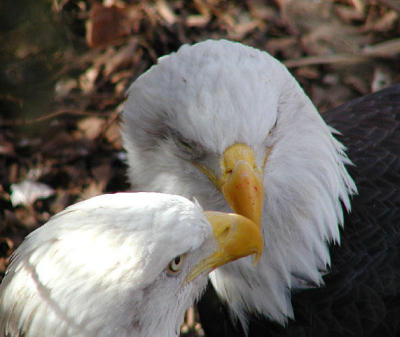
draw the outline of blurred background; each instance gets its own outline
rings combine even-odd
[[[119,117],[129,84],[157,61],[158,57],[176,50],[184,43],[193,43],[209,38],[234,40],[267,51],[287,65],[322,114],[328,109],[400,81],[400,0],[266,0],[228,1],[204,0],[105,1],[51,0],[21,1],[1,0],[0,6],[0,279],[4,274],[10,255],[28,233],[47,221],[50,216],[79,200],[107,192],[125,191],[129,189],[125,171],[125,157],[119,134]],[[184,336],[202,336],[202,331],[194,309],[188,312],[182,332]]]

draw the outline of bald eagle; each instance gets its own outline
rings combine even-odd
[[[185,44],[176,52],[164,57],[131,85],[124,109],[122,134],[128,157],[129,175],[133,189],[173,193],[198,200],[203,207],[227,212],[232,210],[251,219],[260,226],[264,240],[264,253],[256,268],[252,269],[251,259],[245,258],[220,268],[210,275],[212,286],[231,312],[252,335],[283,334],[323,336],[324,332],[344,336],[355,330],[357,335],[398,330],[390,304],[399,311],[400,270],[391,269],[399,254],[400,234],[398,188],[388,184],[389,179],[399,182],[399,121],[400,85],[384,91],[385,104],[394,106],[386,110],[379,104],[357,102],[325,114],[327,124],[294,78],[282,64],[267,53],[241,44],[224,40],[209,40],[190,46]],[[212,311],[209,306],[202,314],[204,328],[210,336],[243,334],[228,324],[209,324],[213,315],[225,317],[219,309]],[[252,318],[261,316],[268,318],[262,323]],[[336,244],[331,252],[330,244]]]
[[[228,262],[250,254],[260,255],[262,250],[262,237],[256,224],[241,216],[216,212],[203,212],[200,206],[182,197],[155,193],[120,193],[100,196],[75,204],[53,217],[44,225],[29,235],[15,252],[10,265],[0,287],[0,336],[15,337],[70,337],[178,336],[184,313],[206,285],[207,275],[210,270]]]

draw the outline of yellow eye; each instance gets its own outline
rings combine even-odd
[[[175,257],[171,262],[170,262],[167,269],[168,273],[169,273],[174,275],[180,272],[183,266],[183,262],[185,257],[185,254]]]

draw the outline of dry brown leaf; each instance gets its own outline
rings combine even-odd
[[[321,74],[320,73],[315,67],[305,66],[307,67],[302,67],[296,70],[296,76],[305,78],[310,79],[315,79],[319,78]]]
[[[339,5],[334,8],[336,12],[343,21],[347,23],[351,23],[353,21],[360,21],[364,19],[366,14],[364,10],[361,10],[356,7],[357,8],[351,8],[344,6]]]
[[[362,35],[355,27],[344,25],[339,22],[330,22],[321,23],[316,30],[314,30],[309,33],[303,35],[302,41],[307,52],[312,55],[318,55],[338,53],[357,53],[365,44],[369,42],[368,36]],[[332,32],[334,32],[334,38],[332,38]]]
[[[289,36],[291,37],[275,38],[271,38],[267,40],[266,47],[265,49],[274,56],[278,51],[282,53],[284,58],[295,57],[300,57],[301,53],[300,47],[299,49],[298,46],[298,41],[295,37]]]
[[[54,203],[51,204],[50,210],[51,214],[55,214],[60,212],[63,210],[73,202],[71,199],[71,195],[72,195],[71,191],[68,189],[59,188],[58,190],[57,188],[57,194],[56,194]],[[74,180],[77,181],[79,180]]]
[[[79,85],[83,93],[87,94],[93,91],[95,87],[96,80],[98,77],[101,70],[99,67],[92,66],[87,69],[79,78]]]
[[[23,227],[22,223],[20,221],[17,217],[14,208],[12,211],[7,209],[5,209],[2,215],[3,216],[1,220],[2,220],[0,224],[0,229],[1,233],[13,239],[15,235],[15,233]],[[17,244],[20,242],[15,242],[15,240],[11,240],[15,243],[13,244]],[[22,237],[19,239],[22,240]]]
[[[271,20],[276,17],[278,15],[277,11],[272,5],[267,2],[263,0],[252,0],[247,2],[248,6],[249,6],[249,10],[252,16],[257,19],[267,21]]]
[[[363,48],[362,53],[363,55],[367,55],[377,57],[392,57],[397,55],[400,54],[400,38],[396,38],[398,39],[394,39],[375,44],[375,45],[370,46],[368,45]]]
[[[260,23],[257,19],[257,21],[253,20],[255,21],[251,21],[240,23],[236,25],[234,30],[235,32],[235,37],[236,39],[240,39],[244,37],[247,34],[259,27]]]
[[[393,10],[391,10],[386,13],[374,23],[372,29],[375,31],[381,32],[385,32],[391,30],[396,24],[399,20],[399,14]]]
[[[32,207],[27,208],[21,207],[14,209],[14,215],[15,215],[18,222],[22,224],[26,229],[33,230],[39,226],[39,221]]]
[[[351,54],[336,54],[332,55],[311,56],[297,59],[290,59],[283,62],[288,68],[320,64],[347,64],[364,62],[369,59],[367,56]]]
[[[14,243],[10,238],[6,237],[0,237],[0,273],[6,272],[5,271],[9,263],[11,255],[14,249]]]
[[[105,67],[104,72],[105,76],[108,76],[118,70],[128,66],[132,61],[132,55],[134,55],[138,44],[137,38],[130,38],[128,42],[124,47],[119,50],[105,63]]]
[[[85,200],[99,195],[103,193],[104,185],[103,183],[99,183],[92,180],[90,180],[88,185],[86,187],[79,191],[80,197],[81,200]]]
[[[102,46],[110,44],[120,37],[128,35],[130,32],[129,20],[125,9],[117,6],[106,7],[96,2],[92,6],[87,24],[87,30],[86,39],[89,46],[93,48],[94,47]]]
[[[57,82],[55,86],[55,99],[59,99],[68,96],[73,89],[77,88],[78,84],[77,85],[77,80],[72,78],[65,78],[67,79],[62,79]]]
[[[96,117],[88,117],[79,121],[77,125],[78,125],[78,129],[81,131],[84,136],[90,140],[94,140],[95,139],[99,136],[103,129],[105,123],[104,119]]]
[[[333,7],[332,1],[297,0],[279,0],[281,8],[281,15],[284,22],[290,27],[292,31],[299,35],[316,31],[323,25],[334,21],[332,6]]]
[[[204,0],[194,0],[193,3],[193,5],[198,12],[199,13],[203,16],[210,17],[211,15],[211,7],[207,0],[203,1]]]
[[[370,89],[369,80],[370,82],[370,74],[371,70],[369,66],[367,65],[366,65],[362,68],[366,69],[362,72],[364,76],[357,76],[356,72],[354,75],[350,74],[346,74],[343,79],[343,82],[357,90],[360,94],[365,94],[369,93]]]
[[[8,168],[8,180],[11,182],[16,182],[18,178],[18,167],[17,163],[12,163]]]
[[[174,12],[172,10],[169,3],[164,0],[157,0],[156,5],[157,10],[161,17],[162,18],[170,25],[172,25],[176,23],[178,19]]]
[[[88,185],[82,190],[81,195],[82,199],[87,199],[104,193],[106,187],[111,177],[111,167],[109,163],[92,168],[91,171],[93,175],[94,179],[88,180]]]
[[[109,163],[108,163],[92,168],[91,171],[97,183],[103,185],[104,188],[107,184],[111,176],[112,171]]]
[[[117,151],[121,151],[123,148],[122,141],[119,124],[117,122],[113,122],[107,129],[105,133],[105,136],[108,142],[113,145],[113,146]]]
[[[210,16],[200,15],[189,15],[186,20],[186,24],[190,27],[202,27],[206,26],[209,22],[210,20]]]

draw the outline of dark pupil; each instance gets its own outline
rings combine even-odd
[[[180,256],[179,256],[175,258],[174,261],[177,266],[180,262],[180,258],[181,260]]]

